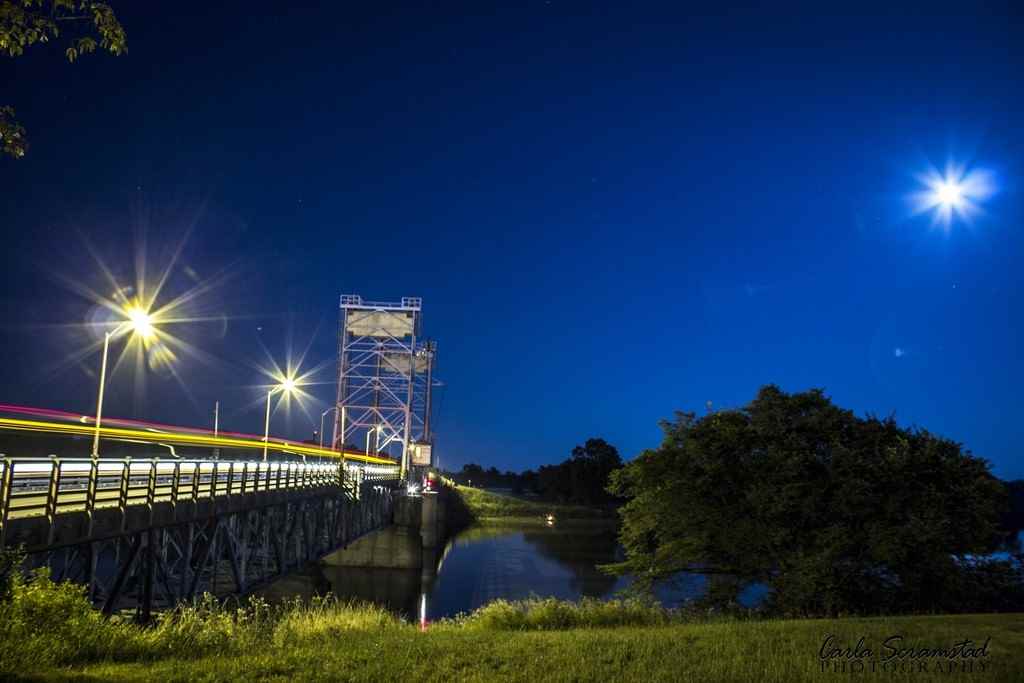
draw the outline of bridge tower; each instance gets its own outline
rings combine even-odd
[[[422,301],[419,297],[404,297],[398,302],[364,301],[360,295],[347,294],[340,297],[340,308],[336,412],[332,443],[335,448],[354,446],[369,453],[391,452],[392,447],[401,448],[402,478],[406,478],[412,465],[430,465],[430,437],[431,384],[436,347],[434,343],[422,340],[421,327]]]

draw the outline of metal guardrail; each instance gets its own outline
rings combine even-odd
[[[338,462],[282,462],[134,459],[117,459],[55,458],[3,458],[0,462],[0,547],[10,520],[44,516],[51,519],[57,515],[106,508],[118,508],[123,511],[130,507],[165,502],[173,503],[247,495],[262,492],[312,489],[328,486],[352,486],[355,493],[360,481],[394,478],[395,474],[383,471],[390,468],[375,467],[370,472],[348,467],[344,478]]]

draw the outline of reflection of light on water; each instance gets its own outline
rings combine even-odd
[[[435,569],[435,574],[440,574],[445,560],[456,545],[458,534],[448,539],[442,552]]]
[[[433,559],[438,567],[436,576],[425,567],[421,572],[332,568],[329,578],[339,595],[367,599],[401,613],[403,619],[426,632],[433,618],[443,619],[474,610],[493,599],[520,600],[534,596],[573,600],[589,597],[607,599],[631,584],[631,577],[610,577],[596,567],[622,559],[611,526],[572,525],[552,528],[534,523],[527,527],[494,525],[471,527],[452,537]],[[685,573],[657,587],[655,597],[665,606],[677,606],[704,594],[707,589],[707,578]],[[764,586],[747,587],[740,597],[741,604],[752,607],[764,598]],[[357,584],[371,588],[371,594],[350,592]],[[386,583],[386,598],[380,589]],[[541,514],[538,520],[546,520],[547,514]]]

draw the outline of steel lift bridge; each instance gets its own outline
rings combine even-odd
[[[243,594],[347,545],[360,536],[391,524],[393,501],[416,468],[430,465],[430,406],[434,345],[419,339],[421,299],[407,298],[396,304],[370,303],[350,295],[342,297],[337,400],[333,447],[322,447],[283,439],[208,432],[204,430],[109,420],[98,430],[107,447],[104,457],[21,457],[16,453],[0,454],[0,548],[21,547],[35,566],[49,566],[55,579],[85,583],[91,599],[106,612],[133,610],[144,621],[153,611],[210,591],[214,595]],[[56,411],[37,411],[33,418],[0,416],[0,431],[70,436],[60,443],[85,452],[96,429],[89,417],[55,418]],[[366,437],[366,449],[345,445],[360,436]],[[386,455],[400,446],[400,462]],[[260,457],[269,443],[270,458]]]
[[[336,413],[332,444],[336,449],[363,447],[368,456],[399,451],[402,479],[410,479],[421,469],[431,466],[433,453],[431,425],[432,391],[439,384],[434,377],[437,344],[421,337],[422,300],[417,297],[406,297],[397,302],[364,301],[359,295],[341,295],[340,311]]]

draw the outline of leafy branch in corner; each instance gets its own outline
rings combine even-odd
[[[23,55],[26,48],[64,38],[69,42],[64,53],[70,63],[82,55],[95,52],[98,48],[117,56],[127,52],[127,36],[112,8],[106,3],[81,0],[0,0],[0,54],[13,58]],[[25,128],[16,120],[14,107],[0,104],[0,152],[18,159],[26,154],[27,142]]]

